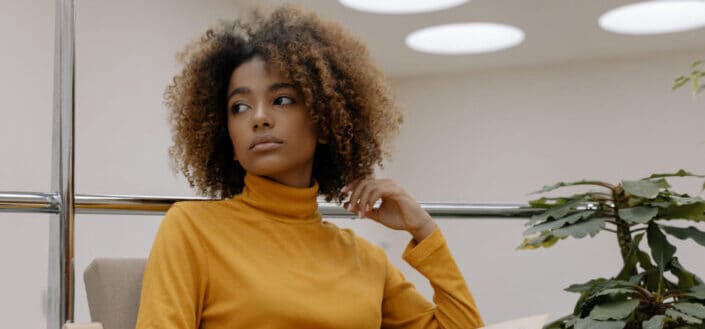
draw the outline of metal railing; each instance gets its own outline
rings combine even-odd
[[[120,214],[143,215],[163,215],[175,201],[207,201],[212,199],[197,197],[156,196],[124,195],[92,195],[76,194],[74,198],[75,214]],[[440,202],[422,202],[421,206],[435,218],[527,218],[541,211],[521,203],[462,203]],[[59,214],[61,206],[58,196],[54,194],[27,192],[0,192],[0,212],[46,213]],[[325,218],[349,218],[355,216],[337,204],[326,202],[319,202],[319,211]]]
[[[39,213],[50,213],[48,276],[48,302],[47,329],[61,329],[64,324],[74,320],[74,224],[75,214],[116,214],[161,215],[176,201],[197,201],[210,200],[206,198],[163,196],[115,195],[83,195],[74,193],[74,126],[75,22],[74,0],[55,0],[55,49],[52,152],[52,184],[50,193],[30,192],[0,192],[0,212]],[[540,211],[522,203],[445,203],[421,202],[421,206],[435,218],[526,218]],[[353,217],[338,204],[321,202],[318,211],[325,217]]]

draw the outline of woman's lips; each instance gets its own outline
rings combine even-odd
[[[271,151],[276,149],[280,147],[283,143],[282,139],[277,138],[271,134],[260,135],[255,137],[252,142],[250,149],[254,152],[262,152]]]
[[[252,151],[257,152],[261,152],[270,151],[279,148],[282,144],[283,143],[273,142],[263,142],[265,143],[260,143],[255,145],[252,149]]]

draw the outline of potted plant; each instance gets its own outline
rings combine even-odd
[[[672,226],[672,220],[679,219],[696,222],[705,221],[705,201],[701,197],[678,193],[672,190],[667,178],[676,177],[701,178],[705,177],[680,170],[674,173],[656,174],[637,180],[624,180],[617,184],[599,181],[585,180],[567,183],[561,182],[533,193],[545,193],[562,187],[583,185],[600,188],[599,190],[559,197],[543,197],[530,201],[530,206],[546,210],[529,219],[520,249],[532,249],[551,246],[568,237],[581,238],[605,232],[615,234],[623,262],[623,267],[614,277],[594,279],[584,283],[571,285],[564,290],[581,294],[571,314],[549,324],[544,328],[607,329],[627,328],[634,329],[641,328],[646,329],[705,328],[705,283],[697,276],[686,269],[675,256],[676,248],[668,240],[674,238],[685,240],[689,239],[705,247],[705,233],[694,226],[684,227]],[[666,277],[666,273],[672,274],[672,278]]]

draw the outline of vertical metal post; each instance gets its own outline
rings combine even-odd
[[[54,73],[52,157],[52,191],[59,205],[58,213],[50,216],[48,275],[48,306],[47,329],[61,329],[66,322],[73,322],[74,316],[74,206],[74,120],[75,26],[74,0],[55,0],[55,50]]]

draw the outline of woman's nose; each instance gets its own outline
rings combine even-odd
[[[271,128],[274,124],[274,121],[271,115],[271,109],[262,104],[257,106],[254,110],[254,114],[252,118],[252,122],[253,128],[267,127]]]

